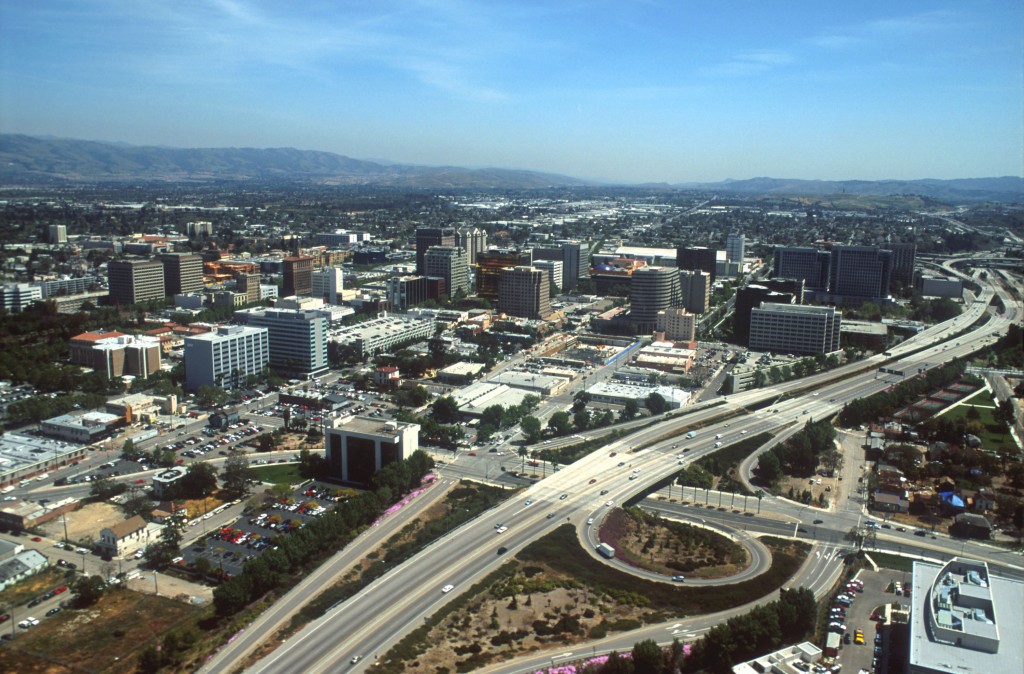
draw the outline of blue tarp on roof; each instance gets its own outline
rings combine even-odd
[[[946,504],[955,507],[963,508],[965,504],[961,498],[952,492],[943,492],[940,496],[941,500]]]

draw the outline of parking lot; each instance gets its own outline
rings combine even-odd
[[[885,672],[885,662],[888,649],[889,630],[885,629],[886,605],[899,600],[891,591],[885,591],[896,581],[903,581],[905,573],[881,568],[877,573],[869,568],[863,570],[857,575],[857,579],[863,582],[863,591],[849,594],[852,599],[850,606],[846,608],[845,625],[851,643],[845,643],[846,635],[837,660],[841,664],[843,672],[857,672],[861,670],[872,672]],[[862,630],[864,643],[856,644],[856,630]],[[880,615],[881,619],[871,618]]]
[[[246,562],[256,557],[266,550],[272,548],[279,537],[286,536],[320,516],[343,498],[344,491],[330,485],[311,484],[295,491],[288,498],[276,501],[257,511],[245,514],[232,522],[213,530],[206,531],[202,537],[184,549],[175,564],[183,569],[221,571],[231,576],[238,575]],[[205,521],[201,519],[195,522],[194,526],[206,526]],[[197,565],[199,559],[207,560]]]

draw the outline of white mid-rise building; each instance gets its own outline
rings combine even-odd
[[[216,331],[184,338],[184,351],[187,389],[193,391],[204,385],[210,385],[231,388],[242,386],[249,375],[260,375],[269,365],[269,336],[266,328],[233,325],[217,327]]]
[[[327,318],[318,311],[295,309],[258,309],[236,312],[236,318],[253,327],[265,328],[268,332],[269,362],[274,371],[286,377],[310,378],[325,373],[328,368],[327,343]]]
[[[833,307],[807,306],[762,302],[759,308],[751,309],[749,344],[750,350],[781,353],[807,354],[830,353],[839,349],[842,314]]]
[[[42,291],[40,287],[27,284],[11,284],[0,287],[0,307],[10,313],[19,313],[33,304],[33,303],[42,299]]]

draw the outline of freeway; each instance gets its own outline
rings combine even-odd
[[[897,380],[877,377],[877,367],[885,363],[902,371],[916,373],[965,356],[1003,332],[1017,311],[1008,309],[1003,316],[989,316],[983,326],[966,331],[982,317],[995,291],[987,287],[963,315],[924,331],[882,355],[779,386],[731,395],[725,408],[739,416],[713,423],[724,412],[721,406],[665,421],[620,439],[533,485],[522,496],[499,506],[454,531],[304,629],[252,669],[261,672],[323,672],[339,670],[343,662],[357,655],[368,658],[354,668],[358,669],[371,661],[370,654],[383,652],[448,601],[462,593],[517,550],[560,525],[565,517],[583,530],[589,518],[601,516],[609,500],[617,504],[634,497],[680,469],[677,445],[684,430],[697,424],[709,422],[687,446],[686,461],[715,452],[716,443],[729,443],[749,432],[771,432],[836,412],[848,401],[885,389]],[[808,563],[811,570],[790,582],[826,587],[828,577],[837,573],[834,547],[823,553],[819,549]],[[223,661],[215,657],[202,671],[224,671]],[[775,406],[748,413],[745,407],[766,402]],[[810,388],[817,394],[791,398]],[[496,533],[495,524],[509,527],[502,533]],[[819,567],[821,553],[831,561]],[[633,468],[639,469],[638,477],[630,480]],[[624,456],[628,466],[618,466]]]

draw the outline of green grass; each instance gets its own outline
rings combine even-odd
[[[906,557],[880,552],[868,552],[869,556],[881,567],[894,570],[906,572],[912,572],[914,560]]]
[[[303,480],[299,472],[299,466],[296,464],[283,464],[279,465],[253,466],[251,469],[257,479],[274,484],[295,484]]]
[[[979,413],[978,421],[984,426],[984,430],[980,437],[984,449],[997,450],[1002,447],[1014,447],[1015,444],[1006,427],[1003,423],[996,420],[993,415],[994,410],[986,407],[976,407],[970,404],[962,404],[955,407],[943,415],[953,421],[959,418],[967,418],[968,408],[975,407]],[[971,402],[976,402],[981,405],[991,405],[991,396],[986,392],[973,398]]]

